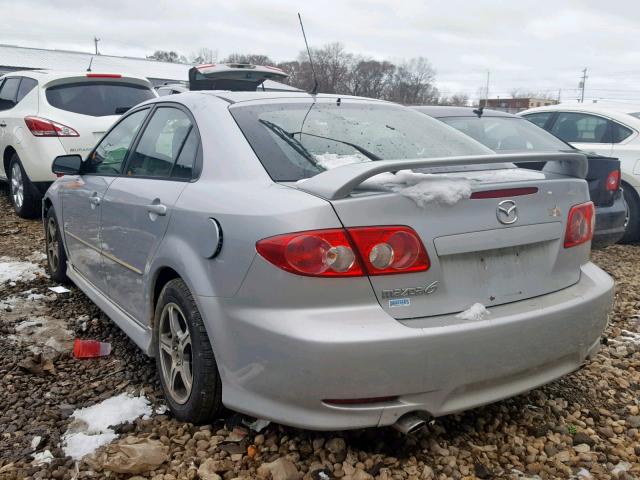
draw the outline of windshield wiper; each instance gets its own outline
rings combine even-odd
[[[297,140],[292,135],[280,126],[267,120],[259,119],[258,121],[264,125],[272,131],[298,153],[315,166],[323,170],[325,170],[317,161],[313,155]]]
[[[301,134],[310,136],[329,140],[349,146],[353,148],[359,152],[372,161],[378,161],[383,159],[363,147],[353,143],[346,141],[324,136],[309,133],[300,131],[298,132],[293,132],[292,135]]]

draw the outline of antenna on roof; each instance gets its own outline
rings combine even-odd
[[[91,72],[92,70],[91,71],[92,62],[94,57],[92,55],[90,61],[88,68],[86,70],[87,72]]]
[[[311,92],[313,95],[317,94],[319,86],[315,71],[313,62],[306,36],[302,20],[300,13],[298,13],[299,20],[302,32],[306,47],[309,58],[309,61],[314,81],[314,86]]]
[[[484,106],[485,105],[482,105],[478,108],[473,110],[473,113],[477,115],[478,118],[481,118],[483,114]]]

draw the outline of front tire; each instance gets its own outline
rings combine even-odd
[[[57,282],[62,283],[70,283],[69,279],[66,274],[67,260],[66,252],[62,242],[62,238],[58,222],[53,207],[47,211],[45,222],[45,242],[47,258],[47,269],[51,278]]]
[[[634,187],[624,183],[623,192],[624,198],[627,205],[628,213],[628,219],[625,233],[619,243],[632,243],[640,240],[640,201]]]
[[[221,392],[222,388],[218,369],[202,318],[191,293],[185,283],[180,278],[167,282],[160,295],[155,309],[154,328],[154,342],[156,365],[168,406],[176,419],[196,424],[209,422],[217,417],[222,411]]]
[[[23,218],[30,219],[38,217],[41,211],[41,196],[29,179],[25,171],[17,154],[15,152],[11,158],[9,166],[9,173],[8,178],[10,187],[9,191],[11,202],[17,215]]]

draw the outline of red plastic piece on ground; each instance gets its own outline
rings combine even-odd
[[[100,357],[107,356],[111,353],[111,347],[110,343],[103,342],[92,340],[75,339],[74,343],[73,352],[74,357],[79,359]]]

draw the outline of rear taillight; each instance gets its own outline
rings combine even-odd
[[[390,226],[388,227],[359,227],[347,229],[358,249],[365,265],[366,270],[369,275],[380,275],[424,271],[428,269],[430,265],[427,253],[422,243],[414,230],[404,226]]]
[[[300,275],[324,277],[348,277],[368,275],[379,275],[423,271],[429,268],[429,258],[423,245],[415,232],[411,228],[403,226],[389,226],[387,227],[359,227],[344,229],[331,229],[300,232],[275,236],[258,241],[256,247],[258,253],[271,263],[284,270]]]
[[[266,259],[281,269],[301,275],[311,276],[340,277],[359,276],[363,275],[362,269],[344,229],[328,229],[295,233],[276,236],[261,240],[256,245],[257,251]]]
[[[614,191],[614,192],[618,190],[620,181],[620,171],[618,170],[613,170],[615,171],[611,171],[607,177],[606,182],[606,190],[609,191]]]
[[[564,243],[564,247],[568,248],[576,246],[591,240],[593,236],[595,224],[594,220],[594,205],[591,201],[571,207],[569,212]]]
[[[62,124],[46,119],[32,116],[29,116],[24,118],[26,125],[33,135],[37,137],[77,137],[79,136],[78,132],[71,128]]]

